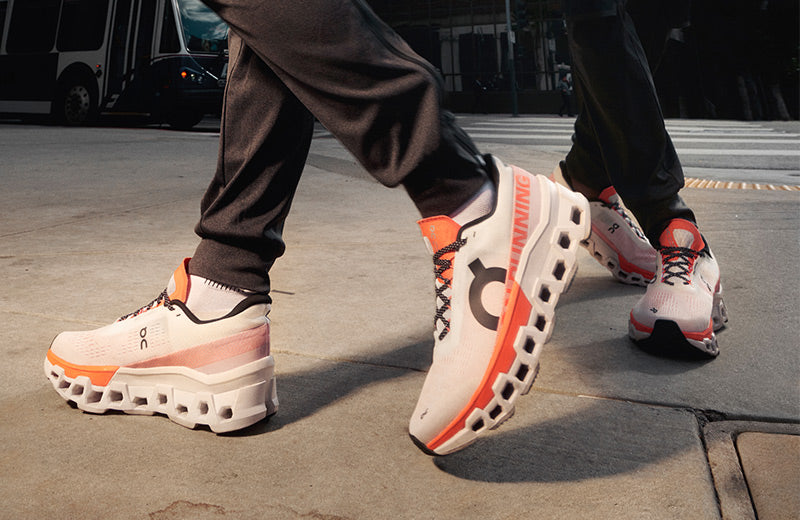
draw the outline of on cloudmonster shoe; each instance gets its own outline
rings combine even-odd
[[[491,158],[488,162],[496,186],[497,200],[490,214],[460,227],[446,215],[427,218],[419,222],[424,239],[434,259],[437,310],[435,320],[433,360],[409,424],[409,433],[416,444],[426,453],[440,455],[449,454],[465,447],[512,415],[518,398],[529,391],[537,372],[541,349],[552,333],[555,305],[576,272],[576,249],[589,233],[589,205],[584,197],[548,180]]]
[[[591,226],[591,235],[581,243],[591,255],[613,275],[620,282],[633,285],[645,286],[653,280],[659,256],[639,227],[629,215],[615,189],[611,185],[601,192],[597,200],[590,200]],[[551,179],[565,186],[570,187],[558,165],[551,175]]]
[[[719,353],[716,332],[723,328],[728,320],[726,308],[723,301],[719,267],[715,258],[696,226],[687,220],[673,218],[659,238],[660,261],[655,281],[648,286],[645,294],[631,310],[629,322],[629,336],[647,350],[654,353],[683,356],[700,355],[707,357],[716,357]]]
[[[276,412],[278,404],[275,386],[274,364],[269,345],[268,295],[249,295],[226,316],[211,320],[199,320],[185,305],[190,286],[186,259],[175,271],[167,289],[150,304],[104,327],[92,331],[60,333],[54,340],[44,360],[44,372],[57,392],[66,400],[75,402],[80,410],[93,413],[119,410],[131,414],[163,414],[180,425],[191,428],[204,424],[217,433],[233,431],[249,426]]]
[[[600,194],[598,201],[590,201],[591,221],[591,234],[582,244],[599,263],[608,269],[617,280],[623,283],[644,286],[653,280],[657,263],[657,253],[639,228],[628,215],[613,187],[609,187]]]

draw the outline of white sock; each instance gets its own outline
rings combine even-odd
[[[233,308],[250,294],[248,291],[235,288],[194,275],[190,275],[189,290],[186,305],[197,318],[204,320],[219,318],[229,313]]]
[[[493,210],[496,191],[493,183],[488,179],[474,196],[455,211],[449,215],[460,227],[487,214]]]

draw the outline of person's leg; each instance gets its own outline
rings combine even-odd
[[[657,244],[660,233],[672,217],[694,221],[694,215],[677,194],[683,185],[683,171],[666,130],[647,59],[632,20],[624,8],[623,2],[619,2],[616,15],[610,16],[568,19],[569,44],[573,60],[573,76],[582,87],[581,123],[586,123],[597,144],[595,150],[576,126],[576,139],[591,156],[601,158],[606,178],[589,169],[596,159],[566,160],[568,175],[596,189],[603,183],[590,184],[592,177],[610,180],[626,205],[634,214],[652,243]]]
[[[360,2],[236,2],[216,1],[208,3],[232,26],[231,70],[227,92],[217,173],[203,201],[201,220],[196,230],[203,239],[189,266],[190,273],[237,287],[260,291],[269,290],[267,271],[284,248],[280,232],[307,152],[313,113],[379,181],[388,186],[403,184],[424,217],[451,213],[466,204],[487,181],[484,162],[468,136],[455,124],[453,116],[440,109],[441,87],[436,72]]]
[[[645,57],[651,76],[655,76],[664,54],[671,30],[676,26],[668,15],[669,6],[665,6],[663,0],[626,0],[625,9],[635,29],[637,37]],[[685,3],[681,1],[676,2],[667,0],[670,4]]]
[[[604,156],[592,123],[590,113],[584,105],[583,99],[590,87],[582,76],[573,67],[573,80],[579,103],[579,108],[572,138],[573,144],[566,157],[554,171],[554,178],[590,199],[591,222],[591,235],[582,244],[597,261],[611,272],[618,281],[628,284],[645,285],[653,279],[656,269],[656,253],[637,224],[630,218],[605,169]]]
[[[568,165],[562,172],[573,188],[587,196],[591,200],[595,198],[612,183],[602,161],[603,154],[598,145],[598,140],[583,102],[583,97],[588,87],[584,82],[583,74],[573,78],[579,102],[578,117],[574,126],[573,145],[564,162]],[[625,8],[632,20],[652,78],[660,63],[671,27],[663,2],[655,0],[627,0]],[[593,17],[612,16],[611,12],[596,12],[581,18],[581,22]],[[618,56],[603,54],[597,58],[616,61]],[[642,57],[635,52],[629,54],[628,59],[640,61]],[[582,29],[584,25],[578,25],[577,30]],[[576,67],[581,68],[582,64],[577,62]],[[576,44],[570,40],[571,46]],[[633,51],[632,46],[628,50]]]
[[[712,357],[719,353],[715,333],[726,321],[718,265],[705,240],[698,231],[694,215],[677,193],[683,186],[683,172],[673,145],[667,133],[652,78],[671,24],[664,15],[661,2],[633,2],[629,5],[636,17],[637,27],[622,1],[618,1],[616,15],[568,19],[568,32],[573,61],[573,75],[582,87],[582,125],[576,125],[575,153],[568,156],[564,169],[577,189],[582,183],[597,191],[608,179],[642,225],[649,240],[657,250],[653,281],[629,315],[629,335],[637,342],[660,353],[671,351],[699,353]],[[620,251],[621,237],[612,226],[603,238],[608,251]],[[604,206],[601,195],[600,205],[592,204],[593,238],[602,235],[602,226],[596,227],[595,209]],[[591,148],[591,138],[596,140],[596,149]],[[591,162],[602,163],[602,170]]]
[[[649,285],[646,293],[632,309],[629,320],[629,335],[645,349],[661,355],[714,357],[719,354],[716,332],[724,327],[728,319],[723,299],[719,267],[705,237],[701,235],[693,215],[687,212],[681,197],[677,193],[664,211],[661,222],[655,228],[660,229],[658,238],[659,260],[655,283]],[[688,25],[690,0],[665,1],[628,0],[626,8],[634,25],[652,76],[657,72],[671,29]],[[675,155],[670,141],[665,156]],[[663,305],[670,300],[673,305]]]
[[[272,71],[235,33],[231,32],[230,39],[228,80],[222,114],[217,171],[201,203],[201,217],[195,231],[202,239],[189,264],[191,274],[231,286],[265,293],[269,291],[268,271],[275,259],[283,254],[285,247],[282,237],[282,228],[305,163],[313,132],[314,118]]]
[[[414,52],[360,0],[343,1],[313,0],[307,2],[207,0],[207,4],[214,9],[308,109],[356,158],[374,177],[386,186],[404,186],[424,217],[451,213],[472,197],[487,180],[485,165],[471,139],[455,124],[453,116],[441,110],[442,85],[440,77],[433,67]]]
[[[574,87],[578,101],[578,109],[572,137],[572,145],[564,160],[560,164],[561,173],[568,185],[585,196],[590,200],[597,200],[601,192],[611,185],[611,180],[606,173],[599,144],[583,101],[585,87],[581,76],[573,72],[573,79]]]

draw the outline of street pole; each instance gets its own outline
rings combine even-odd
[[[510,4],[510,0],[505,0],[507,33],[508,55],[508,62],[510,78],[512,101],[512,117],[518,117],[518,104],[516,83],[515,70],[514,50],[515,36],[512,28]]]

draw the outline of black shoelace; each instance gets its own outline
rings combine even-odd
[[[613,210],[619,214],[625,221],[634,231],[638,237],[644,240],[648,240],[647,239],[641,230],[632,220],[618,202],[608,202],[601,200],[601,204],[605,207]]]
[[[434,329],[440,320],[444,326],[438,337],[440,341],[446,336],[450,329],[450,323],[449,319],[445,318],[445,313],[449,311],[451,307],[451,300],[448,293],[452,285],[452,280],[444,277],[444,273],[452,267],[452,261],[442,256],[456,252],[466,243],[466,239],[459,239],[437,251],[433,257],[436,279],[439,282],[435,289],[437,300],[441,302],[438,306],[434,319]]]
[[[142,313],[158,306],[163,303],[169,310],[173,310],[174,306],[171,299],[169,297],[167,290],[165,289],[161,294],[152,301],[146,305],[135,311],[129,314],[120,317],[117,321],[122,321],[129,318],[136,316]]]
[[[695,261],[700,253],[690,248],[678,247],[661,247],[660,252],[662,257],[663,267],[662,282],[671,285],[675,285],[671,278],[677,278],[682,281],[684,285],[689,285],[691,281],[690,277]]]

